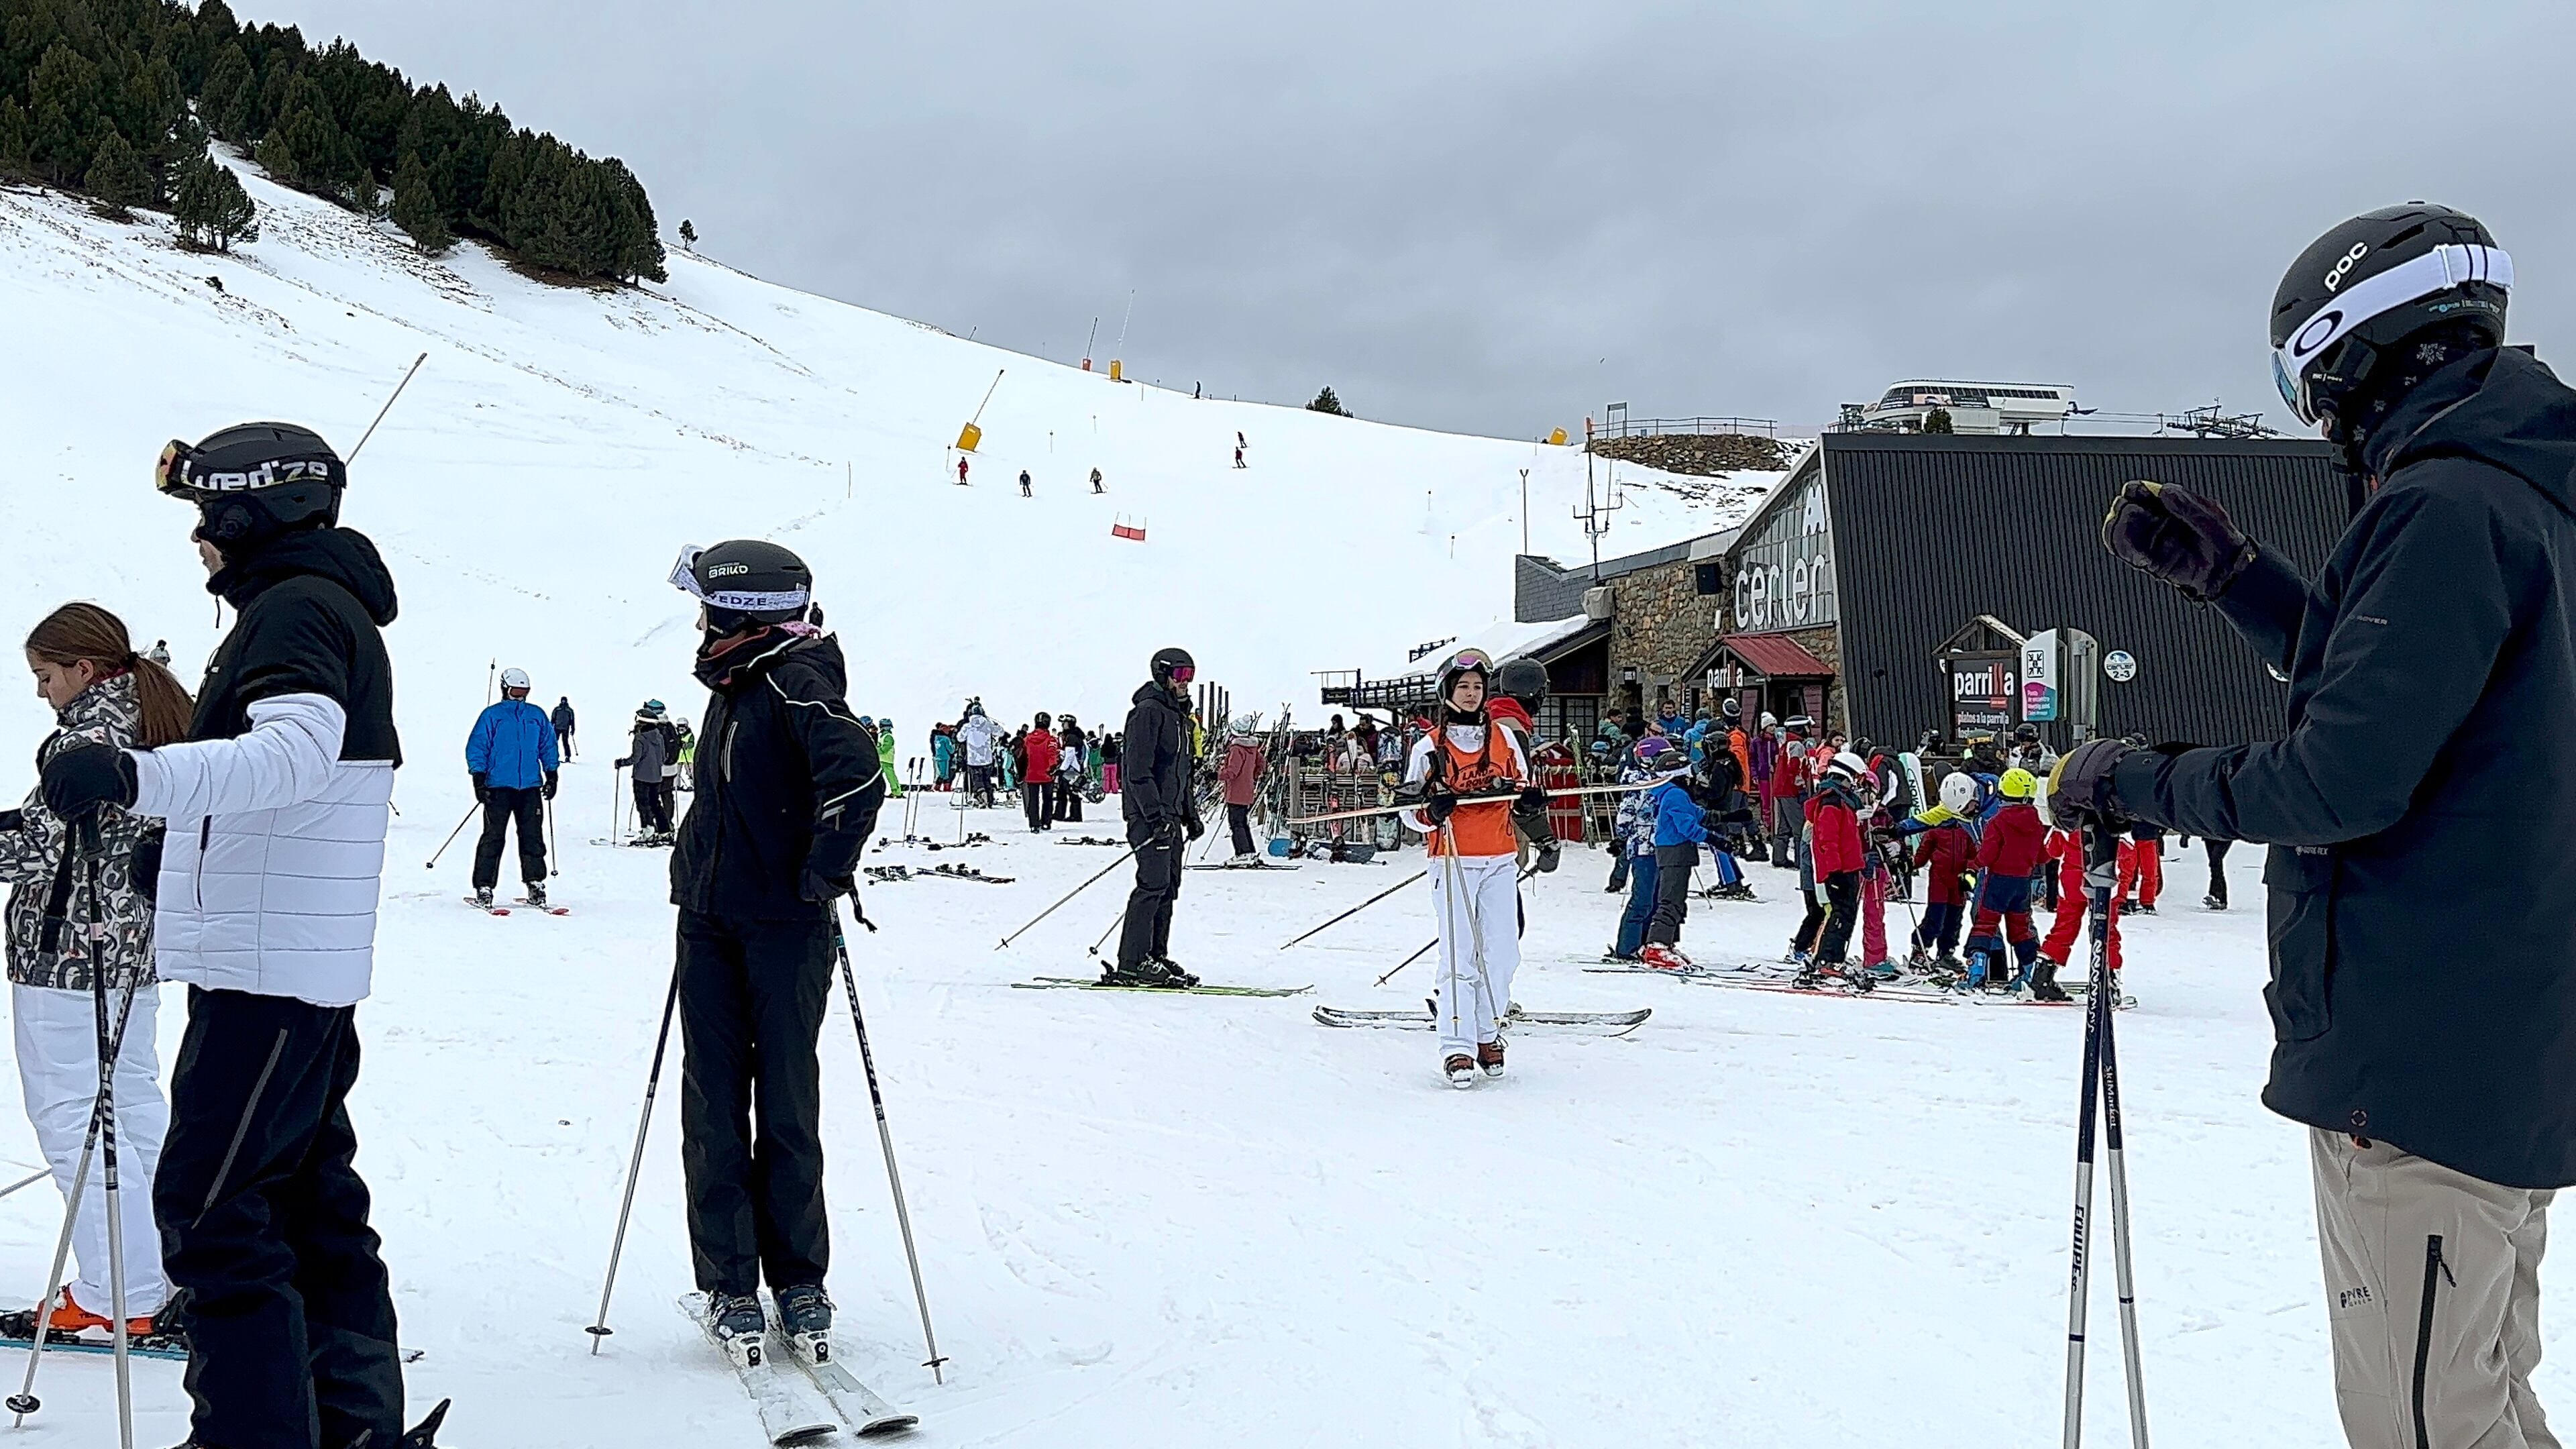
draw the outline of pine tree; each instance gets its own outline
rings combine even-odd
[[[235,173],[202,154],[183,164],[174,190],[173,213],[183,244],[200,249],[228,251],[236,240],[257,240],[256,211]]]
[[[1954,424],[1952,416],[1947,409],[1936,405],[1927,412],[1921,424],[1921,431],[1927,434],[1949,435],[1954,433]]]
[[[153,179],[122,134],[111,126],[99,142],[84,180],[85,189],[112,215],[122,219],[128,215],[128,208],[155,200]]]
[[[199,114],[216,135],[239,144],[252,139],[233,128],[238,124],[247,124],[246,99],[256,101],[256,78],[246,54],[237,43],[227,43],[217,55],[199,97]]]
[[[254,149],[254,159],[269,176],[282,184],[294,185],[301,175],[295,155],[282,128],[272,127]]]
[[[416,153],[404,157],[397,169],[393,188],[392,219],[413,241],[416,248],[424,254],[435,255],[448,249],[455,240],[440,209],[425,165]]]
[[[0,97],[0,180],[16,179],[30,174],[33,166],[31,155],[32,129],[25,112],[13,99]]]
[[[1326,385],[1307,406],[1307,410],[1338,416],[1350,416],[1331,387]]]
[[[685,249],[694,252],[694,245],[697,239],[697,235],[692,222],[684,217],[679,229],[679,236]]]

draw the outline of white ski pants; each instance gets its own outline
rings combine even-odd
[[[2530,1384],[2541,1357],[2539,1276],[2551,1190],[2509,1188],[2482,1181],[2378,1141],[2364,1147],[2348,1134],[2309,1129],[2338,1404],[2347,1441],[2360,1449],[2560,1449]]]
[[[28,1118],[60,1191],[69,1195],[95,1106],[99,1082],[98,1037],[93,998],[88,992],[18,985],[12,987],[15,1047]],[[150,984],[136,991],[115,1073],[120,1212],[128,1317],[156,1314],[169,1294],[153,1207],[154,1176],[170,1117],[159,1083],[156,1038],[158,987]],[[103,1158],[94,1152],[74,1226],[73,1245],[78,1266],[71,1292],[82,1307],[105,1317],[112,1305]],[[119,997],[110,991],[111,1030]]]
[[[1435,857],[1430,874],[1439,937],[1435,1008],[1442,1056],[1473,1053],[1476,1044],[1498,1041],[1518,962],[1518,886],[1516,857]]]

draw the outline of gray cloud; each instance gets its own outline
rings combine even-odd
[[[2576,8],[2542,5],[1789,6],[1485,3],[1246,5],[998,3],[915,6],[632,0],[607,28],[590,8],[463,0],[427,7],[376,0],[262,1],[242,13],[351,37],[368,55],[502,102],[516,120],[630,162],[654,194],[666,232],[692,217],[709,253],[775,280],[1070,362],[1099,314],[1105,360],[1132,288],[1131,374],[1225,394],[1298,402],[1327,382],[1369,417],[1524,437],[1624,398],[1640,413],[1736,412],[1810,428],[1900,376],[1933,374],[2075,382],[2087,403],[2125,411],[2271,404],[2261,320],[2281,267],[2315,232],[2357,210],[2422,195],[2479,213],[2521,261],[2516,336],[2546,344],[2576,306],[2557,108]]]

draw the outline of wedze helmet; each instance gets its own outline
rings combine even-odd
[[[812,606],[812,573],[802,559],[789,549],[763,540],[729,540],[709,547],[685,546],[674,566],[668,582],[706,605],[710,626],[727,634],[748,622],[777,623],[803,620]]]
[[[2514,280],[2511,260],[2477,219],[2447,207],[2414,202],[2365,213],[2328,230],[2298,256],[2276,290],[2269,325],[2275,380],[2283,399],[2303,422],[2312,425],[2343,412],[2352,397],[2406,358],[2400,344],[2417,333],[2445,323],[2464,323],[2498,346],[2504,335],[2507,296]]]
[[[193,502],[202,518],[196,534],[221,549],[257,543],[294,527],[334,525],[347,481],[345,463],[319,434],[297,425],[263,422],[237,425],[215,432],[193,447],[175,439],[165,445],[155,472],[156,491]]]

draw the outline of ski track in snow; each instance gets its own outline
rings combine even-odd
[[[160,440],[259,415],[312,420],[349,445],[418,351],[431,360],[356,467],[348,520],[385,544],[406,603],[390,634],[406,748],[354,1117],[398,1296],[414,1411],[453,1394],[456,1445],[758,1445],[751,1405],[668,1302],[691,1285],[680,1203],[674,1042],[605,1346],[588,1337],[672,952],[664,854],[600,847],[631,704],[651,694],[694,714],[688,601],[660,584],[679,543],[791,529],[853,654],[853,707],[901,720],[900,760],[971,691],[1014,719],[1040,707],[1114,720],[1152,647],[1179,640],[1250,709],[1314,697],[1308,671],[1370,662],[1507,612],[1521,466],[1531,466],[1535,548],[1579,558],[1580,455],[1120,386],[674,256],[670,286],[623,294],[537,287],[470,246],[437,262],[245,170],[269,236],[232,258],[192,256],[44,193],[0,189],[0,310],[20,343],[0,365],[0,419],[21,450],[0,479],[23,553],[0,616],[25,622],[67,597],[99,597],[194,666],[216,639],[177,508],[146,485]],[[970,863],[1019,883],[870,885],[878,932],[852,941],[949,1379],[928,1374],[855,1047],[837,989],[822,1041],[840,1334],[851,1369],[925,1418],[916,1443],[1063,1449],[1135,1445],[1989,1446],[2053,1441],[2059,1410],[2080,1011],[1880,1006],[1583,971],[1614,928],[1598,852],[1534,883],[1519,999],[1531,1009],[1655,1009],[1626,1039],[1520,1033],[1506,1079],[1451,1091],[1427,1034],[1319,1028],[1312,1005],[1409,1008],[1429,990],[1429,963],[1368,986],[1430,935],[1425,894],[1405,891],[1288,953],[1276,947],[1416,864],[1185,875],[1174,952],[1211,981],[1316,988],[1285,1000],[1013,991],[1012,981],[1091,970],[1083,950],[1120,909],[1121,871],[1003,952],[992,944],[1106,861],[1021,834],[1009,808],[970,817],[1000,842],[965,853],[886,849],[869,862]],[[2122,1045],[2150,1409],[2164,1443],[2338,1444],[2302,1134],[2257,1105],[2267,1055],[2257,857],[2236,856],[2237,914],[2199,914],[2197,858],[2173,859],[2169,915],[2133,920]],[[566,918],[463,910],[470,838],[421,869],[470,802],[458,754],[494,663],[520,663],[582,710],[581,750],[556,803]],[[1797,913],[1790,876],[1755,866],[1758,905],[1695,903],[1686,946],[1710,962],[1774,957]],[[49,1359],[29,1443],[110,1443],[109,1365]],[[0,1285],[32,1303],[58,1223],[58,1201],[34,1188],[0,1206]],[[1639,486],[1603,553],[1659,544],[1739,513],[1759,490],[1734,484],[1724,512]],[[2096,1261],[2089,1424],[2099,1443],[2123,1435],[2110,1263]],[[137,1364],[140,1443],[183,1437],[177,1369]],[[946,445],[1000,367],[974,489],[955,489]],[[2551,1273],[2541,1396],[2565,1406],[2566,1273]],[[24,752],[50,721],[23,692],[4,716]],[[34,1161],[25,1123],[0,1112],[0,1161]],[[1152,545],[1109,541],[1110,513],[1151,516]],[[952,838],[951,797],[929,796],[921,833]],[[165,1064],[185,1014],[175,990],[159,1007]],[[1458,543],[1417,531],[1424,491]],[[1041,478],[1034,503],[1002,483],[1026,465]],[[1357,607],[1321,595],[1395,579]],[[1116,834],[1114,807],[1068,833]],[[1227,466],[1240,426],[1255,468]]]

